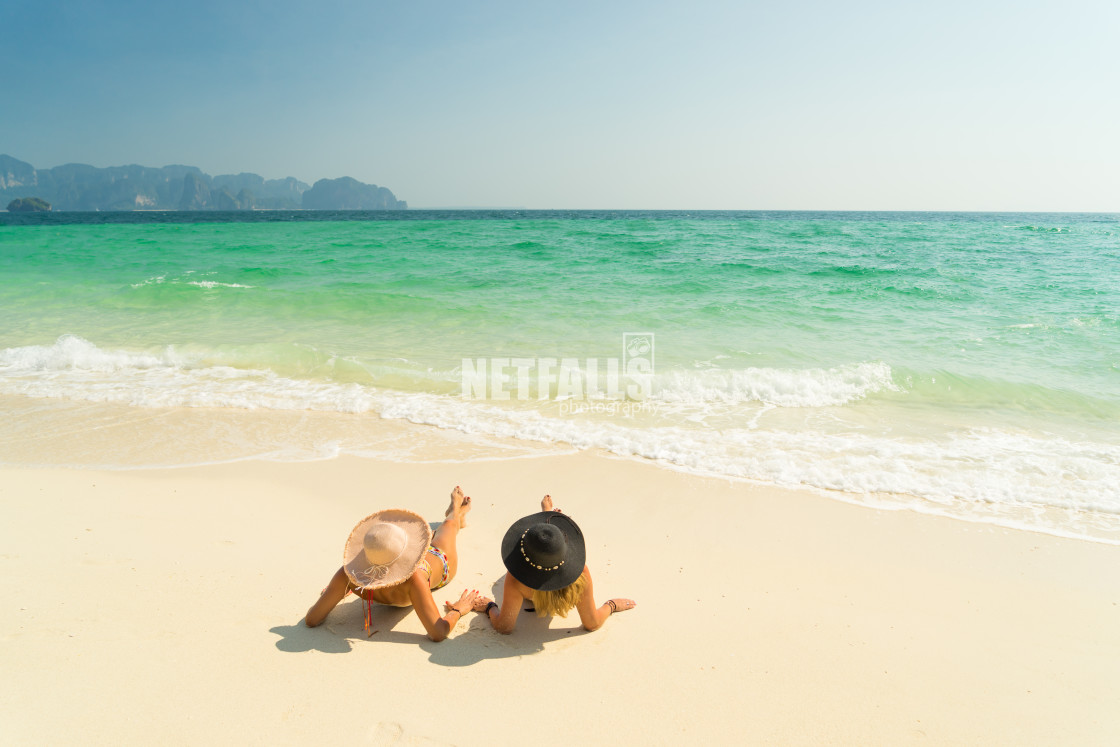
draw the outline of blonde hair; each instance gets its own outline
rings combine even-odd
[[[586,590],[588,583],[587,577],[581,574],[576,581],[566,587],[551,591],[533,590],[532,600],[538,617],[557,616],[566,617],[567,613],[576,606]]]

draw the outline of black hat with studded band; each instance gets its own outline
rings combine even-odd
[[[515,522],[507,531],[502,541],[501,550],[504,565],[514,578],[532,589],[550,591],[564,588],[576,581],[582,573],[585,565],[586,553],[583,535],[577,524],[568,516],[555,510],[529,515]]]

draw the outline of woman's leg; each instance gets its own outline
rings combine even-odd
[[[326,618],[328,614],[347,594],[351,585],[344,570],[341,566],[322,593],[319,599],[308,611],[305,617],[305,624],[309,627],[315,627],[321,624]]]
[[[439,549],[446,555],[448,562],[448,582],[453,579],[457,571],[457,557],[456,538],[466,514],[470,509],[470,498],[463,495],[461,488],[457,485],[451,495],[451,503],[445,520],[436,531],[431,542],[432,546]],[[437,571],[433,567],[433,572]]]

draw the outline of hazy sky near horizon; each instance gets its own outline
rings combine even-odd
[[[99,166],[189,164],[213,175],[245,171],[306,181],[345,176],[388,187],[413,207],[479,207],[667,209],[848,209],[1120,211],[1120,45],[1120,2],[867,2],[674,2],[617,0],[561,3],[350,0],[156,3],[100,0],[40,2],[4,4],[0,18],[0,150],[42,169],[74,161]]]

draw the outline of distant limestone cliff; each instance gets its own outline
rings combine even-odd
[[[313,187],[302,194],[303,208],[308,209],[386,210],[398,210],[407,209],[406,203],[397,200],[391,191],[386,188],[361,183],[349,177],[335,179],[322,179],[316,182]]]
[[[0,206],[7,199],[19,200],[33,196],[50,203],[57,211],[199,210],[302,209],[325,210],[405,210],[408,203],[397,199],[389,189],[359,182],[349,177],[320,180],[312,187],[291,177],[269,181],[253,173],[210,176],[195,167],[176,165],[153,168],[134,165],[104,168],[74,163],[41,170],[7,155],[0,155]]]

